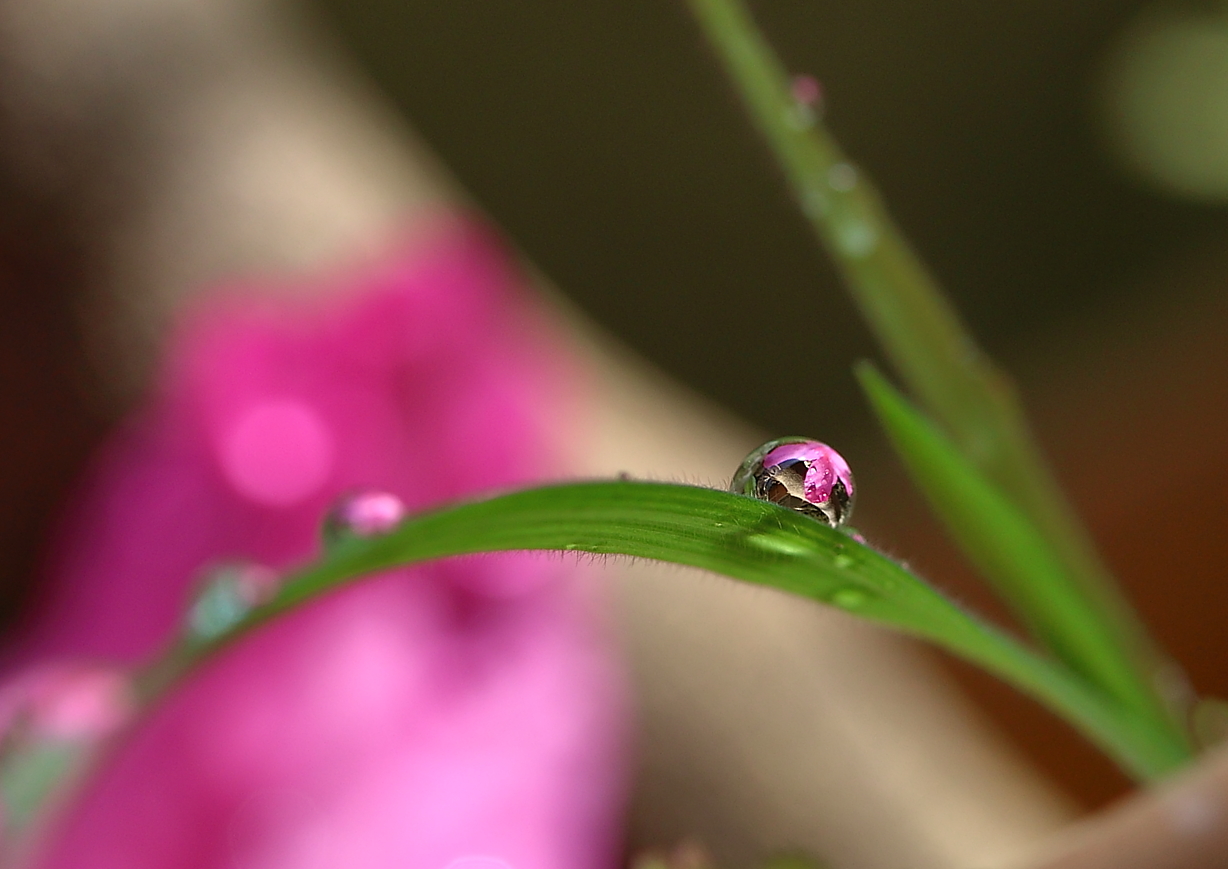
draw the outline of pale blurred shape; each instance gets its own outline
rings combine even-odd
[[[1102,96],[1104,116],[1112,148],[1131,172],[1167,193],[1208,202],[1228,200],[1228,15],[1173,11],[1146,11],[1123,31],[1107,60]]]
[[[220,449],[223,469],[231,484],[244,495],[255,502],[276,507],[288,507],[315,493],[326,481],[332,469],[334,448],[332,436],[316,411],[301,401],[283,399],[261,403],[243,413],[225,432]]]

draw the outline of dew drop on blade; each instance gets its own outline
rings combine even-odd
[[[869,256],[877,247],[879,239],[878,231],[870,224],[858,219],[853,219],[838,226],[836,232],[836,240],[839,250],[846,255],[856,259],[860,259]]]
[[[833,190],[844,192],[852,190],[858,184],[858,174],[856,169],[852,164],[845,162],[835,163],[829,170],[827,178],[828,184]]]
[[[325,545],[332,545],[345,539],[374,537],[389,532],[405,518],[407,510],[403,502],[396,494],[377,490],[364,490],[344,496],[334,505],[325,518],[322,533]]]
[[[790,94],[796,102],[813,107],[818,106],[822,100],[822,86],[818,79],[808,74],[797,74],[790,81]]]
[[[189,610],[187,624],[188,632],[197,640],[210,640],[223,634],[243,620],[254,608],[271,600],[276,593],[280,579],[277,573],[264,566],[247,562],[232,562],[213,566],[204,572],[199,583],[199,591]]]
[[[833,527],[840,527],[851,516],[855,494],[855,485],[847,462],[830,446],[808,438],[787,437],[770,441],[750,453],[736,472],[730,486],[731,492],[778,504],[816,519]]]
[[[830,603],[842,609],[849,610],[856,610],[866,605],[869,601],[869,595],[862,590],[850,587],[838,589],[831,594]]]
[[[774,555],[797,557],[811,554],[812,550],[805,541],[786,535],[775,533],[761,533],[748,536],[745,541],[749,546]]]

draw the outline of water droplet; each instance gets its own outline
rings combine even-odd
[[[787,535],[776,533],[761,533],[751,535],[746,538],[746,542],[753,547],[775,554],[790,556],[798,556],[810,554],[813,549],[803,541]]]
[[[579,550],[583,548],[580,544],[571,543],[567,544],[563,547],[565,551],[574,551]]]
[[[855,219],[845,222],[836,228],[836,242],[840,251],[848,256],[859,259],[868,255],[874,250],[878,242],[878,232],[873,226],[862,220]]]
[[[841,553],[836,555],[833,560],[835,567],[842,570],[846,570],[852,567],[855,563],[853,558],[846,554]]]
[[[326,545],[355,537],[364,538],[377,536],[386,533],[396,527],[406,516],[405,504],[395,495],[384,491],[370,490],[350,494],[339,500],[326,516],[322,533]]]
[[[864,606],[871,599],[865,591],[855,588],[847,587],[838,589],[832,593],[829,600],[832,605],[848,610],[855,610]]]
[[[803,195],[802,202],[802,207],[805,214],[812,219],[820,219],[827,215],[829,208],[828,195],[824,192],[814,188],[808,188]]]
[[[202,578],[199,592],[188,613],[188,630],[198,640],[211,640],[229,631],[240,622],[256,607],[272,599],[276,592],[279,579],[276,573],[265,567],[250,563],[236,562],[216,566],[206,571]]]
[[[750,453],[736,472],[730,485],[730,491],[787,507],[835,527],[842,525],[851,515],[855,492],[853,477],[843,457],[828,445],[807,438],[787,437],[770,441]]]
[[[808,105],[798,103],[785,107],[783,118],[786,125],[796,130],[803,130],[812,127],[817,119],[813,109]]]
[[[790,83],[790,91],[793,98],[798,103],[814,107],[819,105],[822,99],[822,85],[814,76],[806,74],[794,75]]]
[[[851,191],[858,183],[858,172],[852,164],[845,162],[841,162],[832,166],[828,171],[827,182],[831,189],[842,192]]]
[[[18,730],[24,736],[53,741],[89,740],[101,738],[116,730],[130,718],[137,707],[129,674],[113,666],[87,661],[53,661],[39,664],[8,675],[0,710],[0,733],[10,742]]]

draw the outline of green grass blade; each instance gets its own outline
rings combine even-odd
[[[786,73],[743,5],[735,0],[687,0],[758,126],[774,152],[794,195],[818,237],[833,258],[863,315],[906,383],[977,463],[992,467],[1001,463],[1002,431],[1016,428],[1015,420],[1005,421],[1002,416],[1018,416],[1006,380],[978,351],[956,313],[896,227],[869,179],[855,167],[817,117],[800,124]]]
[[[820,241],[831,254],[863,316],[912,394],[948,435],[961,454],[991,479],[1044,536],[1050,552],[1063,564],[1060,582],[1078,586],[1078,593],[1102,607],[1099,623],[1116,635],[1116,644],[1137,650],[1138,682],[1150,684],[1151,675],[1171,666],[1150,641],[1145,630],[1120,593],[1036,445],[1010,381],[983,354],[887,212],[871,182],[850,161],[817,117],[801,122],[785,71],[740,0],[687,0],[756,124],[772,149],[795,196]],[[1167,702],[1158,690],[1151,690],[1150,707]]]
[[[1185,740],[1164,707],[1156,702],[1153,684],[1142,680],[1138,649],[1122,644],[1120,636],[1104,618],[1104,606],[1071,580],[1067,567],[1041,530],[979,470],[965,459],[948,438],[868,363],[858,365],[858,377],[878,417],[915,480],[962,549],[1038,637],[1072,667],[1125,704],[1172,732],[1174,739]]]
[[[223,636],[183,646],[162,671],[149,674],[146,684],[159,687],[220,645],[266,619],[364,575],[398,566],[469,553],[520,550],[550,550],[635,556],[696,567],[821,601],[934,643],[994,673],[1063,715],[1134,774],[1148,779],[1168,770],[1184,756],[1183,749],[1057,662],[1041,657],[992,627],[967,614],[900,565],[838,531],[777,506],[720,491],[686,486],[614,480],[539,488],[425,513],[379,539],[349,539],[332,548],[320,561],[289,577],[277,597]]]

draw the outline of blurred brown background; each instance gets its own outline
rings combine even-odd
[[[918,5],[889,0],[760,0],[751,7],[788,66],[822,80],[829,124],[849,152],[875,176],[895,214],[990,351],[1018,376],[1044,442],[1122,581],[1201,691],[1227,695],[1224,570],[1228,565],[1228,333],[1226,211],[1212,198],[1192,201],[1124,170],[1102,121],[1111,55],[1147,5],[1133,0],[983,4],[954,0]],[[325,3],[345,39],[472,192],[541,268],[591,315],[663,368],[771,432],[804,432],[837,443],[850,457],[862,483],[858,521],[879,542],[970,603],[990,607],[890,458],[852,384],[850,362],[875,350],[680,2],[538,2],[531,4],[354,2]],[[1043,713],[986,678],[962,674],[994,711],[1082,800],[1099,803],[1126,785],[1116,773]],[[1215,7],[1188,5],[1172,11],[1200,15]]]
[[[1108,59],[1147,6],[1136,0],[1013,3],[781,0],[752,6],[790,67],[823,80],[828,122],[850,153],[876,177],[891,207],[992,354],[1017,375],[1044,443],[1129,592],[1203,692],[1228,696],[1225,637],[1228,482],[1228,266],[1226,213],[1216,189],[1174,185],[1162,171],[1127,170],[1103,118],[1114,69]],[[667,371],[768,431],[809,433],[836,444],[851,460],[861,483],[858,523],[877,541],[974,606],[985,602],[891,459],[855,391],[849,365],[875,351],[678,0],[505,3],[330,0],[318,6],[325,28],[405,113],[477,201],[568,296],[613,333]],[[0,186],[1,436],[0,563],[8,608],[18,606],[46,524],[66,484],[117,411],[97,400],[73,319],[73,300],[87,282],[98,208],[123,208],[119,193],[83,218],[78,181],[124,139],[94,131],[55,185],[7,170]],[[1100,803],[1125,785],[1106,763],[1032,705],[973,673],[961,674],[1001,721],[1083,801]],[[1228,28],[1210,4],[1166,7],[1213,28]],[[30,109],[7,102],[2,119],[6,153]]]

